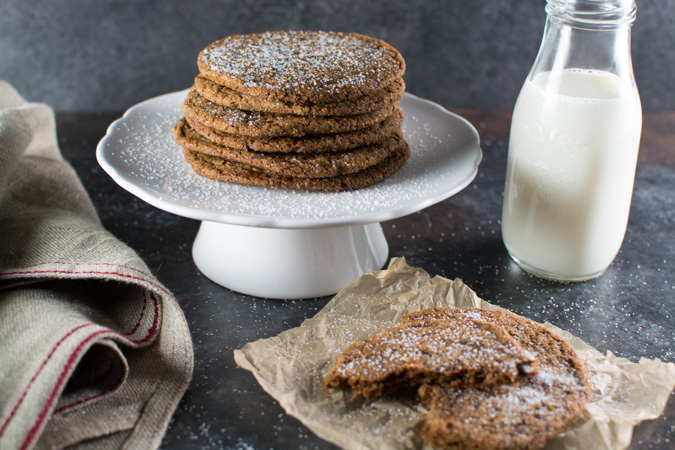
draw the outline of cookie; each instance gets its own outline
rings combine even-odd
[[[307,177],[316,178],[333,177],[357,172],[379,163],[389,156],[403,138],[400,134],[390,136],[378,143],[363,147],[354,148],[349,151],[326,154],[294,153],[265,153],[234,149],[212,143],[191,128],[183,118],[173,128],[176,142],[184,148],[207,155],[245,164],[269,172],[295,177]]]
[[[340,133],[318,134],[311,134],[300,137],[284,136],[270,138],[245,136],[222,132],[201,124],[194,115],[186,116],[185,120],[194,130],[215,144],[241,150],[247,150],[263,152],[302,153],[312,153],[339,152],[380,142],[400,129],[404,119],[403,112],[398,108],[393,114],[381,122],[366,128]]]
[[[326,375],[325,384],[326,388],[347,388],[366,397],[377,397],[405,388],[417,387],[429,383],[445,386],[487,386],[512,382],[521,377],[530,376],[538,371],[538,364],[530,353],[524,350],[522,346],[499,326],[483,321],[476,321],[467,316],[456,318],[452,321],[440,321],[425,323],[411,323],[384,330],[353,344],[342,352]]]
[[[576,353],[569,343],[545,327],[531,320],[503,310],[490,310],[479,308],[429,308],[421,311],[405,314],[402,321],[406,325],[422,325],[434,323],[451,321],[459,317],[469,317],[474,320],[498,325],[513,337],[527,350],[531,352],[539,359],[547,360],[551,358],[558,360],[566,355],[575,355]]]
[[[222,159],[185,149],[184,154],[186,160],[196,174],[216,180],[242,184],[291,189],[338,191],[363,188],[382,181],[391,176],[403,166],[410,154],[408,145],[404,139],[397,143],[390,156],[381,162],[356,173],[324,178],[303,178],[277,174],[259,169],[249,165]]]
[[[398,51],[383,41],[354,33],[311,31],[273,31],[263,33],[229,36],[213,43],[200,52],[198,60],[199,73],[182,106],[184,117],[173,129],[176,141],[182,146],[185,159],[197,174],[221,181],[290,189],[343,190],[366,187],[388,178],[401,168],[410,156],[410,150],[402,134],[403,113],[397,106],[405,88],[402,78],[406,64]]]
[[[308,116],[270,113],[255,111],[249,111],[218,105],[201,96],[197,90],[193,88],[188,94],[182,106],[185,116],[204,125],[226,133],[257,137],[296,136],[304,136],[310,134],[319,134],[345,132],[370,127],[381,122],[394,113],[398,108],[398,104],[390,104],[379,110],[358,115],[346,116]]]
[[[405,62],[400,53],[384,41],[355,33],[315,31],[269,31],[269,32],[229,36],[214,42],[200,52],[197,63],[201,75],[219,84],[239,92],[244,96],[301,104],[332,103],[351,100],[370,94],[390,84],[405,73]]]
[[[379,110],[392,103],[398,103],[402,96],[406,85],[401,78],[397,78],[391,83],[376,91],[353,100],[316,104],[295,104],[284,101],[253,97],[244,95],[240,92],[218,84],[202,76],[197,76],[193,86],[202,96],[216,104],[238,109],[286,114],[321,116],[350,115],[356,115]]]
[[[427,384],[420,388],[419,395],[429,411],[421,434],[428,445],[443,448],[477,448],[496,449],[523,448],[532,449],[544,447],[548,441],[562,432],[579,418],[590,395],[590,383],[588,374],[582,362],[570,344],[546,328],[532,321],[504,311],[490,311],[478,309],[462,310],[447,309],[427,311],[406,316],[403,321],[409,325],[451,322],[468,317],[487,323],[498,324],[524,347],[536,357],[540,364],[540,372],[533,376],[519,378],[513,383],[480,387],[465,386],[448,388],[443,386]]]

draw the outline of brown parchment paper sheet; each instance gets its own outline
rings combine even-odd
[[[350,344],[382,329],[398,325],[405,313],[432,307],[480,307],[490,309],[502,309],[482,300],[460,280],[432,277],[422,269],[410,267],[403,258],[394,258],[387,269],[366,274],[340,292],[315,317],[305,320],[299,327],[288,330],[274,337],[253,342],[234,352],[235,361],[241,367],[252,372],[262,388],[281,404],[287,413],[298,419],[318,436],[339,446],[351,449],[411,449],[426,448],[419,435],[426,411],[413,399],[386,399],[366,400],[349,392],[325,390],[323,386],[325,374],[340,352]],[[637,364],[609,353],[604,355],[574,336],[549,324],[544,324],[572,343],[584,361],[592,377],[593,394],[581,419],[564,433],[548,443],[547,449],[615,449],[628,447],[634,426],[641,421],[659,417],[675,384],[675,364],[654,360],[643,359]]]

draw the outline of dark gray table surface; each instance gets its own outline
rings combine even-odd
[[[636,362],[642,357],[675,360],[675,113],[646,113],[642,144],[628,229],[621,251],[608,271],[598,279],[576,284],[563,284],[540,280],[521,271],[508,257],[501,240],[500,221],[510,116],[509,112],[457,111],[471,121],[480,133],[484,157],[475,181],[456,196],[414,214],[382,224],[390,249],[390,257],[402,256],[411,265],[448,278],[460,278],[486,300],[540,322],[547,321],[569,331],[603,352],[608,351]],[[58,134],[62,152],[80,176],[93,201],[106,228],[138,252],[158,278],[175,294],[186,314],[194,341],[195,357],[194,378],[172,420],[162,445],[165,449],[203,449],[332,448],[288,414],[262,390],[250,373],[236,367],[232,351],[251,341],[275,335],[302,322],[320,310],[330,298],[284,301],[255,298],[227,290],[204,277],[192,263],[191,246],[200,222],[170,214],[149,205],[118,187],[96,163],[94,150],[109,123],[121,114],[57,114]],[[631,448],[675,449],[675,401],[672,394],[663,416],[637,426]]]

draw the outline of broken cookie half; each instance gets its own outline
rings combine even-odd
[[[381,331],[353,344],[343,351],[326,375],[325,387],[348,389],[365,397],[388,395],[407,388],[418,389],[419,397],[428,411],[422,435],[427,444],[441,448],[540,448],[574,422],[581,414],[590,394],[590,381],[584,366],[571,345],[544,327],[532,321],[508,312],[479,309],[433,308],[405,315],[402,325]]]

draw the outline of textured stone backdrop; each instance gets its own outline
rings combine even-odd
[[[199,50],[211,42],[226,35],[275,29],[319,29],[361,32],[386,40],[400,50],[408,64],[406,79],[408,91],[438,102],[449,108],[481,108],[510,110],[538,49],[545,19],[544,0],[139,0],[0,0],[0,78],[9,81],[31,100],[47,102],[58,111],[119,111],[147,98],[188,87],[196,73],[196,57]],[[633,56],[635,73],[645,110],[675,110],[675,0],[638,0],[638,18],[633,29]]]

